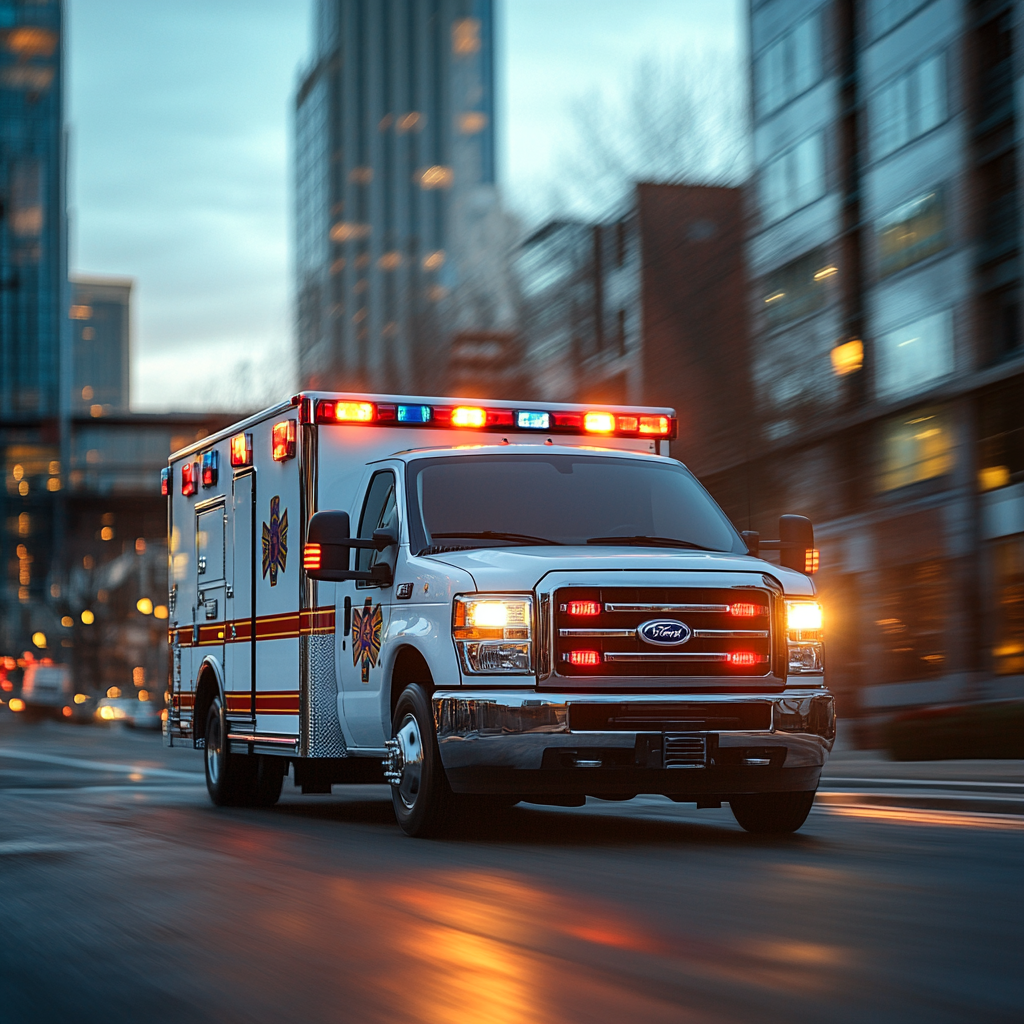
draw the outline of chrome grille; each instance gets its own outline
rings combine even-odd
[[[665,733],[663,743],[663,768],[683,768],[704,767],[706,763],[706,741],[705,736],[695,733]]]

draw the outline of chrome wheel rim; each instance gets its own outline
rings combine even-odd
[[[219,778],[219,766],[221,747],[221,733],[219,716],[216,716],[210,724],[205,746],[207,774],[211,784],[216,786]]]
[[[395,738],[400,748],[402,761],[401,779],[397,787],[398,794],[404,806],[410,809],[414,806],[422,785],[423,766],[424,758],[422,738],[419,726],[413,714],[407,713],[404,718],[396,734]]]

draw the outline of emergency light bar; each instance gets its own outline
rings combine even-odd
[[[444,406],[409,405],[347,400],[322,400],[315,400],[313,419],[317,424],[368,424],[448,427],[460,429],[481,429],[492,428],[527,433],[542,431],[546,433],[644,437],[671,439],[677,436],[677,420],[669,416],[636,412],[623,414],[600,410],[582,412],[554,412],[466,405]]]

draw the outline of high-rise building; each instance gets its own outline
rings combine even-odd
[[[0,415],[4,422],[58,417],[60,406],[61,349],[66,340],[65,314],[67,282],[63,76],[63,3],[20,0],[0,0]]]
[[[65,150],[63,88],[63,4],[57,0],[0,0],[0,467],[5,479],[0,491],[0,650],[28,641],[33,607],[42,607],[60,587],[50,577],[59,530],[67,413],[67,351],[69,342],[65,188]]]
[[[72,279],[70,314],[72,325],[72,343],[73,361],[71,402],[73,413],[97,416],[127,413],[129,409],[130,337],[130,307],[132,280],[77,276]]]
[[[312,61],[301,79],[295,101],[296,307],[300,378],[304,386],[428,391],[445,359],[453,328],[494,329],[496,321],[463,323],[451,305],[482,263],[480,240],[496,217],[494,154],[493,0],[316,0]]]
[[[748,245],[754,325],[752,375],[758,422],[746,466],[709,483],[737,520],[775,537],[775,517],[782,512],[808,513],[815,521],[822,551],[822,585],[833,633],[830,671],[847,715],[860,714],[866,730],[904,708],[1024,693],[1024,354],[1021,301],[1022,211],[1020,200],[1024,5],[1006,0],[752,0],[749,7],[755,128],[756,198]]]

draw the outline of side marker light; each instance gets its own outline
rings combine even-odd
[[[293,418],[274,424],[272,431],[272,453],[274,461],[284,461],[295,457],[296,449],[296,422]]]

